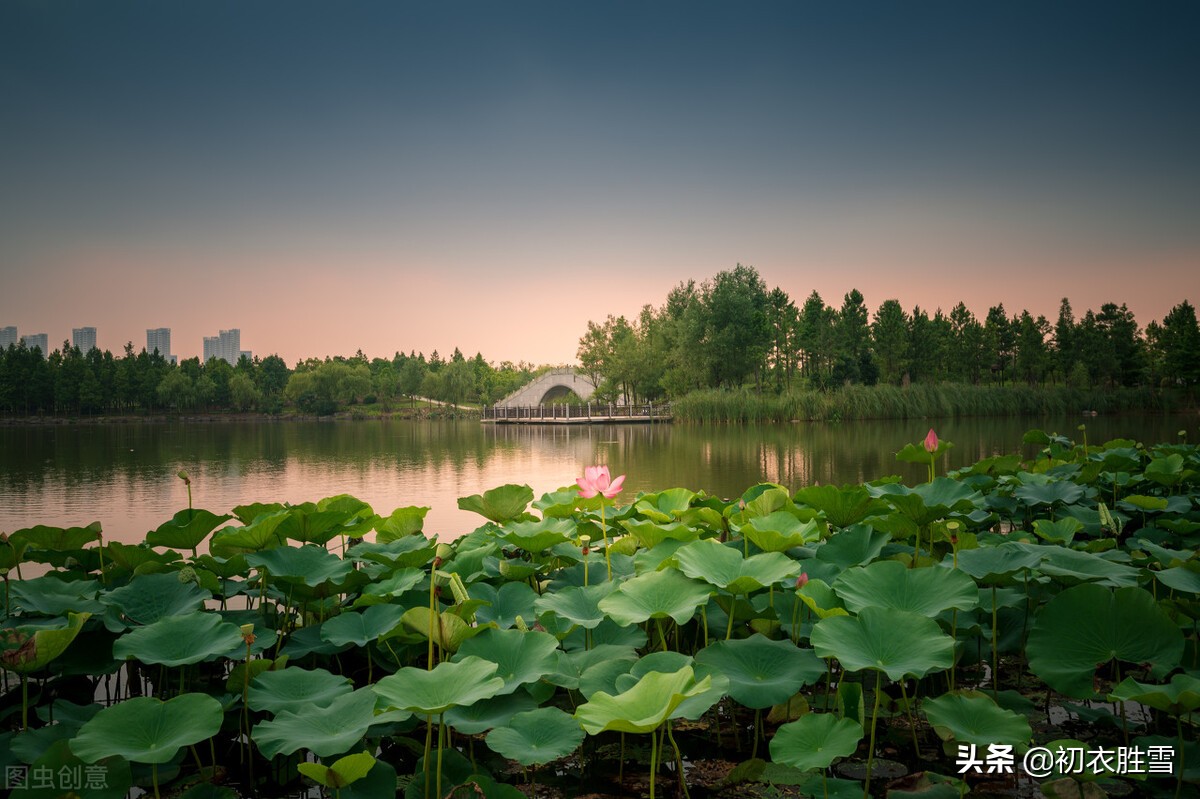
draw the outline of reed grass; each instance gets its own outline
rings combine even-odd
[[[1037,387],[955,384],[919,385],[905,387],[852,385],[826,392],[815,390],[793,390],[779,394],[759,393],[747,388],[735,390],[708,389],[690,393],[672,401],[672,415],[676,421],[707,423],[738,423],[888,419],[1058,415],[1093,411],[1108,413],[1135,411],[1164,412],[1177,404],[1169,395],[1149,388],[1083,389],[1060,386]]]

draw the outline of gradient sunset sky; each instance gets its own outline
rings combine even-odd
[[[202,336],[238,326],[243,348],[286,358],[461,349],[494,362],[571,363],[587,321],[661,304],[672,286],[745,263],[801,303],[814,288],[832,305],[857,287],[873,311],[885,299],[947,311],[961,299],[981,318],[993,304],[1055,318],[1060,298],[1069,297],[1078,315],[1107,301],[1126,302],[1143,326],[1182,300],[1200,301],[1200,5],[1193,2],[695,2],[308,2],[170,2],[7,0],[0,7],[0,325],[48,335],[53,349],[77,326],[97,326],[100,348],[143,347],[146,327],[171,327],[175,354],[199,356]]]

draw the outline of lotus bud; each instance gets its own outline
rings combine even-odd
[[[522,616],[518,615],[515,618],[515,627],[522,632],[529,632],[529,628]]]
[[[939,442],[936,434],[933,428],[930,429],[923,442],[923,446],[926,451],[932,454],[937,450]]]
[[[183,481],[188,485],[190,485],[190,476],[188,472],[184,469],[180,469],[177,473],[177,477]]]
[[[809,576],[805,573],[802,572],[796,579],[796,589],[799,590],[803,588],[807,584],[809,580]]]
[[[254,643],[256,639],[254,632],[254,625],[252,623],[240,625],[240,630],[241,636],[248,647]]]

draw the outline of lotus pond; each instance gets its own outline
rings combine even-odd
[[[997,456],[941,476],[935,470],[947,441],[908,445],[896,458],[929,466],[929,480],[912,488],[891,477],[848,486],[751,485],[739,498],[720,498],[680,487],[612,499],[570,486],[536,497],[529,486],[506,485],[460,500],[483,524],[450,544],[423,534],[424,506],[401,507],[384,516],[350,495],[299,505],[255,502],[221,514],[189,506],[135,544],[105,541],[100,526],[23,528],[0,540],[4,593],[0,756],[12,797],[121,797],[134,792],[201,798],[314,794],[340,797],[705,796],[925,797],[992,796],[1195,796],[1200,773],[1196,712],[1200,705],[1199,449],[1183,441],[1149,447],[1126,439],[1097,445],[1031,430],[1036,457]]]

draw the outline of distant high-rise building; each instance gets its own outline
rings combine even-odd
[[[171,328],[146,329],[146,349],[147,353],[152,354],[156,349],[164,358],[172,363],[177,363],[177,357],[171,354]]]
[[[205,364],[213,358],[219,358],[232,365],[236,364],[241,353],[240,346],[240,329],[219,330],[219,336],[203,337],[203,355]]]
[[[37,334],[27,334],[20,337],[28,349],[40,348],[42,355],[45,356],[49,355],[48,334],[43,333]]]
[[[97,336],[95,327],[84,327],[72,329],[72,343],[74,347],[78,348],[81,353],[86,355],[92,349],[96,348],[96,344]]]
[[[239,360],[243,357],[249,361],[253,361],[253,356],[252,351],[248,350],[241,350],[239,353]]]
[[[19,340],[17,329],[14,325],[0,328],[0,349],[6,348],[11,345],[15,345]]]

